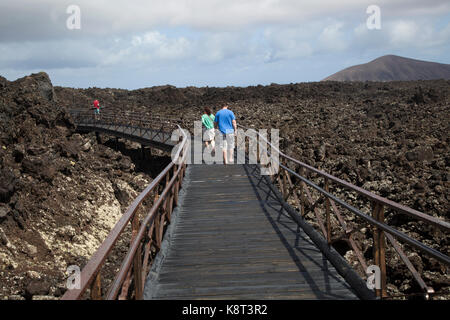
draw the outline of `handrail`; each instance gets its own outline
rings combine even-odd
[[[138,196],[132,203],[113,228],[83,269],[81,275],[81,289],[68,290],[62,298],[64,300],[71,300],[78,299],[85,291],[105,261],[109,253],[110,253],[122,232],[133,217],[134,214],[143,201],[156,186],[158,186],[167,173],[167,166]]]
[[[133,259],[145,233],[147,226],[153,222],[155,218],[157,210],[159,209],[162,204],[163,200],[167,195],[171,187],[174,183],[182,169],[181,165],[177,170],[175,174],[170,181],[168,185],[161,194],[157,201],[152,207],[142,223],[137,235],[132,243],[128,252],[124,259],[121,267],[107,295],[107,300],[115,299],[119,293],[122,285],[133,262]],[[186,158],[187,154],[186,152],[183,156],[182,163]]]
[[[178,201],[178,193],[186,168],[187,146],[188,138],[184,131],[177,125],[182,135],[182,140],[172,162],[150,183],[132,203],[82,270],[80,288],[68,290],[63,296],[62,300],[71,300],[80,299],[90,286],[92,299],[101,299],[101,269],[116,243],[130,221],[132,225],[132,236],[130,248],[120,269],[110,289],[113,294],[108,294],[107,298],[116,298],[121,288],[123,297],[127,295],[132,276],[128,270],[133,263],[135,294],[136,299],[142,298],[143,279],[149,266],[150,250],[153,244],[160,249],[162,238],[162,232],[161,228],[170,218],[174,204]],[[153,191],[156,191],[156,199],[149,213],[141,224],[139,220],[138,211],[144,200],[150,196]],[[144,238],[144,232],[148,228],[153,230],[147,234],[147,243],[143,252],[136,252]],[[166,185],[160,196],[157,192],[157,188],[166,177]],[[160,206],[164,201],[164,207]],[[156,217],[159,212],[160,217]],[[181,162],[178,161],[181,156]],[[172,176],[169,180],[172,171]]]
[[[425,214],[382,197],[306,164],[282,152],[262,135],[254,129],[238,125],[241,128],[255,132],[259,136],[258,145],[262,146],[261,140],[265,141],[264,152],[261,156],[268,156],[282,169],[271,182],[279,184],[283,197],[282,201],[286,202],[292,195],[298,206],[302,217],[305,215],[304,208],[305,203],[310,205],[315,214],[320,229],[330,245],[335,241],[331,237],[331,223],[330,216],[332,207],[341,226],[344,230],[344,235],[338,238],[347,240],[354,251],[361,266],[366,267],[367,263],[352,238],[352,230],[348,230],[344,220],[335,204],[339,205],[360,217],[375,228],[374,233],[374,263],[380,267],[382,284],[381,290],[377,290],[377,295],[382,298],[387,296],[386,286],[385,243],[383,231],[387,233],[386,237],[407,267],[427,297],[434,292],[432,288],[427,286],[407,257],[392,236],[408,244],[445,264],[450,266],[450,257],[416,240],[384,223],[384,216],[383,207],[385,206],[423,221],[435,226],[446,232],[450,231],[450,223]],[[330,181],[336,183],[360,194],[372,201],[373,209],[371,217],[330,193],[328,185]],[[311,187],[326,197],[326,227],[320,216],[317,206],[320,198],[314,202],[307,187]],[[305,169],[317,174],[325,180],[325,190],[302,175]],[[289,175],[293,176],[300,181],[301,202],[299,199],[296,188]],[[300,167],[301,175],[286,166],[287,160]],[[268,144],[274,152],[284,160],[282,163],[270,152],[266,150]],[[304,190],[307,196],[305,200]],[[270,161],[267,166],[271,167]]]
[[[247,130],[251,130],[257,133],[261,139],[265,140],[279,155],[288,160],[293,162],[306,169],[343,186],[382,204],[403,213],[414,217],[426,222],[428,222],[446,231],[450,231],[450,223],[429,215],[427,215],[421,212],[388,199],[375,194],[369,191],[338,178],[321,170],[317,169],[290,156],[284,153],[274,146],[263,136],[259,134],[256,130],[239,125],[238,126]]]
[[[440,261],[450,265],[450,257],[434,249],[422,244],[422,243],[391,227],[386,224],[380,222],[365,214],[351,205],[345,202],[328,192],[323,189],[309,180],[301,176],[292,170],[283,165],[280,165],[282,168],[298,178],[330,199],[339,204],[343,207],[354,213],[368,222],[373,225],[389,233],[399,239],[411,245],[437,259]]]
[[[168,118],[157,115],[149,115],[137,112],[131,111],[122,111],[120,110],[116,111],[108,110],[106,111],[102,111],[98,116],[99,119],[102,119],[109,116],[109,117],[120,120],[121,119],[139,120],[156,122],[163,121],[173,123],[179,123],[181,119]],[[83,116],[89,119],[94,120],[94,116],[93,112],[85,109],[72,109],[68,111],[71,115],[76,117]]]

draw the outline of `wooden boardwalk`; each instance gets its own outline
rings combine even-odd
[[[144,292],[144,299],[358,299],[355,293],[306,234],[289,216],[281,212],[281,205],[272,195],[268,197],[268,188],[263,181],[259,183],[260,176],[252,173],[252,167],[241,165],[203,165],[189,165],[178,207],[174,212],[171,224],[164,237],[163,248],[158,254],[147,279]],[[78,131],[95,131],[120,137],[170,151],[175,143],[170,141],[171,134],[149,129],[140,130],[135,127],[94,123],[78,123]]]
[[[358,299],[376,299],[374,292],[368,289],[366,283],[338,252],[310,225],[299,216],[297,211],[284,201],[277,188],[253,172],[254,166],[244,165],[218,165],[192,164],[188,163],[186,174],[176,207],[171,216],[163,241],[145,281],[144,299]],[[159,119],[155,126],[143,116],[132,114],[123,119],[114,115],[95,120],[76,110],[72,113],[79,132],[97,132],[127,139],[173,153],[174,146],[179,147],[178,140],[171,141],[172,129],[179,128],[178,121]],[[300,163],[296,163],[357,192],[381,206],[385,205],[448,230],[448,223],[431,217],[383,198]],[[448,256],[415,241],[387,225],[382,226],[341,200],[314,186],[323,194],[377,227],[426,253],[448,264]],[[105,260],[91,260],[90,269],[86,267],[87,278],[92,280]],[[123,280],[132,262],[126,259],[118,279]],[[133,243],[134,259],[140,254],[137,244],[142,238]],[[141,286],[136,286],[136,298],[141,298]],[[133,267],[137,276],[140,271],[135,259]],[[169,166],[161,173],[161,177],[175,167]],[[313,186],[309,181],[292,172],[296,177]],[[99,252],[106,257],[108,251],[101,247]],[[109,248],[111,241],[103,248]],[[201,147],[194,152],[202,152]],[[84,289],[90,284],[86,281]],[[416,278],[416,271],[411,269]],[[380,258],[382,253],[378,247]],[[423,281],[418,277],[419,284]]]
[[[144,298],[149,299],[357,299],[356,295],[331,264],[303,231],[298,229],[296,223],[284,213],[280,215],[280,205],[272,196],[266,200],[268,188],[261,182],[258,187],[258,177],[252,175],[252,168],[244,165],[190,165],[187,173],[185,190],[170,231],[165,237],[166,248],[160,251],[159,262],[154,265],[146,284]]]

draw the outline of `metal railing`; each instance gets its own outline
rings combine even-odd
[[[181,123],[177,120],[176,120],[132,112],[112,112],[97,114],[83,110],[71,110],[70,113],[78,127],[83,127],[101,129],[115,134],[122,133],[124,137],[133,138],[140,137],[149,141],[153,141],[162,144],[167,144],[171,138],[171,134]]]
[[[444,232],[450,232],[450,224],[447,222],[384,198],[304,163],[285,154],[269,142],[267,138],[253,129],[239,126],[244,129],[254,131],[259,138],[257,143],[259,147],[258,157],[266,170],[272,171],[273,175],[269,175],[270,183],[277,186],[282,198],[278,200],[287,207],[289,202],[295,204],[302,219],[307,215],[307,208],[313,212],[320,231],[330,246],[338,240],[346,241],[355,254],[364,274],[367,272],[368,264],[364,256],[353,237],[353,233],[357,231],[348,226],[343,215],[338,207],[344,208],[359,217],[367,224],[373,227],[373,256],[374,264],[380,268],[381,276],[381,288],[376,290],[377,297],[384,298],[388,297],[387,292],[386,261],[386,238],[403,262],[423,292],[425,298],[429,298],[434,292],[433,288],[427,285],[420,274],[411,262],[396,240],[405,243],[425,254],[440,261],[447,269],[450,264],[450,257],[432,248],[385,223],[385,209],[391,209],[397,213],[404,214],[438,228]],[[338,185],[349,191],[354,192],[371,203],[371,215],[365,213],[330,192],[330,184]],[[342,231],[340,235],[332,238],[332,225],[331,220],[333,212]],[[316,179],[322,180],[322,187],[307,177],[313,173]],[[267,147],[268,145],[277,154],[273,156]],[[319,194],[318,198],[314,199],[311,190]],[[320,211],[319,206],[324,200],[325,208]],[[296,170],[289,168],[289,164],[295,166]]]
[[[95,112],[84,109],[71,109],[69,112],[77,124],[86,122],[93,123],[97,123],[103,121],[108,122],[109,120],[113,120],[113,123],[118,124],[134,125],[144,127],[148,124],[179,124],[181,120],[170,118],[162,117],[158,115],[143,113],[131,111],[112,111],[110,110],[102,111],[98,114],[93,114]]]
[[[85,299],[88,290],[91,299],[142,299],[145,280],[152,264],[154,257],[161,247],[164,229],[170,222],[172,212],[178,201],[178,196],[182,181],[185,174],[188,145],[188,138],[184,131],[178,125],[181,141],[174,151],[172,161],[145,189],[132,203],[82,270],[80,288],[68,290],[63,296],[63,300]],[[102,271],[108,258],[129,224],[131,229],[129,248],[115,277],[107,289],[102,286]],[[150,129],[152,121],[142,119],[121,117],[117,124],[122,125],[134,126],[133,120]],[[92,120],[92,116],[73,112],[76,123],[100,123]],[[115,115],[103,115],[103,123],[113,123],[114,119],[118,119]],[[151,208],[143,215],[145,201],[153,201]],[[105,116],[110,120],[105,122]]]

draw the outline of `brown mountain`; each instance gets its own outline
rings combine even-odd
[[[368,63],[350,67],[336,73],[324,79],[323,81],[397,81],[422,80],[445,79],[450,79],[450,64],[444,64],[418,60],[392,55],[387,55],[376,59]]]

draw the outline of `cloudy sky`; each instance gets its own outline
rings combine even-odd
[[[121,0],[0,0],[0,74],[10,80],[38,71],[47,71],[55,85],[78,87],[108,87],[132,89],[157,85],[171,84],[180,87],[191,86],[244,86],[261,84],[318,81],[348,66],[367,62],[385,54],[392,54],[450,64],[450,0],[312,0]],[[369,5],[378,5],[381,13],[381,29],[368,30],[367,21],[370,15],[366,12]],[[77,21],[69,7],[75,4],[80,10],[80,28],[70,29]]]

